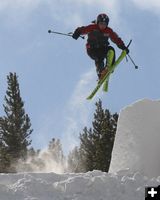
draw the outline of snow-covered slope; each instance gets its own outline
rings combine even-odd
[[[156,186],[160,185],[160,158],[159,154],[160,144],[160,102],[158,101],[142,100],[122,110],[119,117],[117,133],[113,153],[110,171],[111,173],[105,173],[98,171],[76,174],[66,174],[44,173],[30,173],[8,174],[0,174],[0,200],[144,200],[145,196],[145,186]],[[131,168],[128,170],[125,168]],[[157,178],[152,178],[154,176]]]
[[[112,155],[112,160],[110,168],[110,172],[115,172],[124,169],[129,168],[132,172],[137,171],[149,177],[156,177],[160,175],[160,116],[160,101],[154,101],[145,99],[135,103],[132,105],[127,107],[120,112],[115,142]]]
[[[5,175],[3,173],[0,177],[0,200],[144,200],[145,194],[145,185],[149,185],[156,186],[160,183],[160,179],[156,179],[150,180],[142,176],[138,173],[134,174],[130,174],[126,171],[120,172],[114,175],[105,173],[98,171],[95,171],[82,174],[64,174],[60,175],[52,173],[39,173],[17,174],[13,174]],[[126,172],[127,176],[124,175]]]

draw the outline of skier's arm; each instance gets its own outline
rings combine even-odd
[[[72,36],[74,39],[78,39],[80,35],[84,35],[87,34],[93,30],[97,28],[96,27],[94,24],[91,24],[91,25],[79,27],[75,30]]]
[[[110,39],[111,39],[111,41],[115,43],[120,49],[125,50],[127,54],[129,53],[129,49],[127,48],[122,40],[113,30],[109,28],[108,30]]]

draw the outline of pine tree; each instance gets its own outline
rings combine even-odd
[[[82,159],[81,162],[85,163],[85,170],[87,171],[91,171],[95,169],[95,157],[96,151],[94,139],[94,135],[92,130],[91,127],[88,131],[87,127],[85,127],[82,134],[80,134],[80,142],[81,140],[80,146],[80,150],[79,148],[80,154]]]
[[[93,127],[93,128],[88,130],[85,126],[85,128],[82,134],[80,134],[80,142],[81,140],[80,147],[81,153],[85,159],[85,165],[86,171],[95,169],[100,170],[107,172],[108,172],[110,164],[113,145],[116,132],[118,116],[116,113],[112,115],[110,113],[108,109],[104,110],[102,107],[102,102],[100,99],[96,104],[96,109],[94,115],[94,119],[92,123]]]
[[[84,172],[88,171],[86,169],[86,163],[85,165],[86,161],[85,156],[84,157],[83,152],[81,152],[80,148],[76,146],[73,150],[69,152],[67,163],[68,164],[67,168],[69,172],[79,173],[80,172]]]
[[[10,156],[6,154],[5,147],[5,146],[2,141],[2,139],[0,139],[0,173],[2,173],[7,172],[6,167],[7,166],[10,164]]]
[[[78,172],[77,167],[78,169],[79,161],[79,150],[77,146],[71,151],[70,150],[67,161],[68,166],[67,167],[69,172],[74,172],[74,173]]]
[[[96,103],[96,110],[94,116],[93,127],[94,139],[95,137],[96,153],[95,159],[96,165],[96,169],[100,169],[100,170],[108,172],[110,164],[112,151],[114,140],[116,132],[118,116],[116,113],[113,115],[111,115],[109,110],[104,110],[102,107],[102,102],[100,99],[99,102]]]
[[[16,73],[10,73],[7,77],[8,86],[5,97],[5,103],[3,106],[4,108],[5,116],[0,118],[0,129],[1,143],[3,144],[1,149],[2,153],[1,155],[3,159],[1,161],[2,163],[7,161],[6,169],[9,171],[15,171],[14,166],[12,169],[12,164],[14,165],[17,161],[19,159],[25,158],[25,157],[27,153],[27,147],[31,144],[31,140],[29,138],[32,132],[30,120],[29,115],[25,114],[24,103],[21,98],[18,80]],[[3,157],[4,153],[7,157],[7,159]]]
[[[61,143],[59,139],[56,140],[54,137],[49,143],[48,150],[50,154],[51,154],[54,161],[58,163],[63,163],[64,157]]]

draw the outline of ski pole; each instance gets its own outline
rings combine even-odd
[[[52,33],[66,36],[72,37],[73,33],[72,32],[65,34],[67,33],[55,32],[57,31],[48,30],[48,33]],[[79,36],[83,39],[85,39],[85,37],[83,36]]]
[[[138,69],[138,67],[133,60],[129,54],[126,55],[129,57],[135,68],[136,69]]]
[[[132,39],[131,39],[128,44],[127,47],[127,49],[130,45],[132,41]],[[126,57],[126,62],[128,62],[128,59],[126,54],[125,59]]]
[[[126,59],[128,62],[127,57],[128,56],[129,57],[135,68],[136,69],[138,69],[138,67],[133,60],[129,54],[127,54]],[[127,49],[129,47],[132,41],[132,38],[127,46]]]
[[[132,39],[129,41],[129,45],[128,43],[127,48],[129,47],[132,41]]]

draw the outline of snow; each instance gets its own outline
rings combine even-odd
[[[91,172],[76,174],[66,174],[44,173],[31,173],[9,174],[1,174],[0,179],[0,199],[3,200],[104,200],[108,199],[113,200],[140,200],[144,199],[145,193],[145,185],[153,185],[157,186],[160,182],[160,179],[149,179],[138,174],[140,173],[130,174],[126,171],[120,172],[116,174],[109,174],[104,172],[96,171]],[[129,174],[127,176],[123,173]]]
[[[143,99],[127,107],[120,112],[120,116],[119,118],[117,130],[116,137],[112,154],[112,160],[110,168],[110,172],[115,172],[120,170],[129,168],[133,172],[139,171],[140,173],[149,177],[156,177],[160,175],[160,156],[159,152],[160,148],[160,101],[155,101]]]
[[[160,125],[159,121],[160,107],[160,101],[141,100],[123,109],[120,114],[115,144],[112,157],[111,168],[109,173],[99,171],[95,171],[84,173],[64,173],[60,174],[54,173],[28,173],[6,174],[0,174],[0,200],[144,200],[145,196],[145,186],[156,186],[160,185],[159,169],[160,170],[159,164],[160,160],[157,151],[159,148],[159,135]]]

